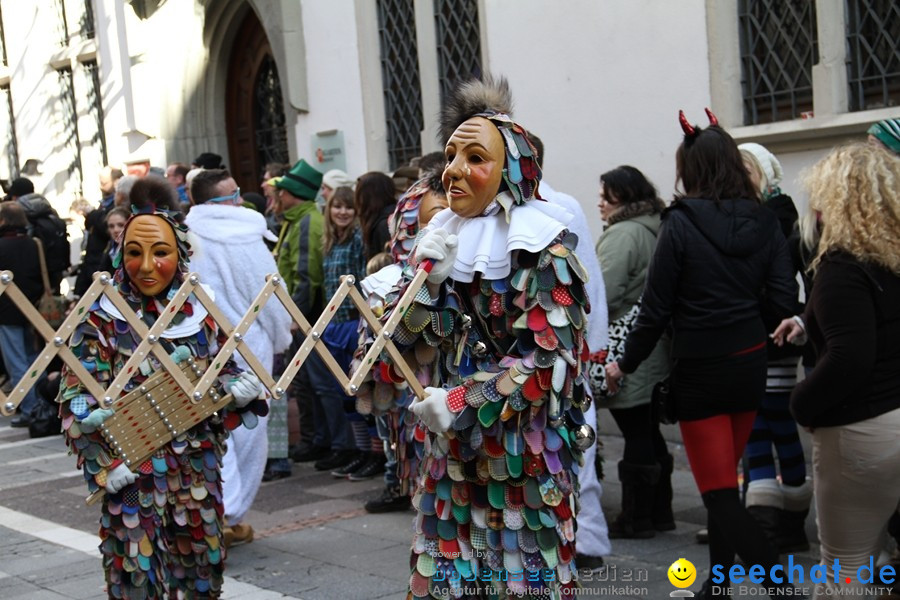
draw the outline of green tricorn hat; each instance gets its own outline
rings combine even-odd
[[[311,200],[315,198],[321,186],[323,174],[308,164],[305,160],[301,159],[282,177],[274,184],[277,188],[286,190],[293,195],[304,200]]]

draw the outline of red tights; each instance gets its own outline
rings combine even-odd
[[[694,478],[701,494],[714,490],[736,488],[737,484],[736,468],[742,456],[754,422],[756,411],[717,415],[704,419],[679,422],[685,448]]]

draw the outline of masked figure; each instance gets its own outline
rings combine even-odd
[[[102,408],[67,367],[61,375],[61,414],[68,447],[77,457],[91,493],[105,488],[100,525],[101,548],[109,598],[218,598],[221,593],[225,552],[222,542],[223,508],[220,470],[226,431],[241,425],[253,427],[267,409],[262,386],[254,374],[239,372],[229,360],[216,387],[220,394],[230,392],[235,400],[225,409],[178,435],[142,464],[127,466],[99,432],[102,424],[114,411]],[[152,326],[184,280],[189,252],[186,227],[176,224],[166,213],[156,212],[134,216],[127,222],[115,260],[115,289],[148,326]],[[103,387],[110,385],[141,341],[111,301],[103,295],[91,308],[73,334],[70,343],[74,354]],[[199,360],[214,356],[225,338],[217,338],[217,327],[203,306],[191,296],[158,341],[173,357],[190,355]],[[161,367],[151,354],[123,390],[133,390]]]
[[[368,512],[377,513],[408,510],[415,483],[415,475],[422,452],[423,430],[419,430],[416,438],[416,417],[407,410],[413,397],[409,388],[388,364],[377,361],[357,394],[357,411],[361,414],[375,416],[378,435],[382,440],[386,459],[384,480],[385,487],[380,496],[367,502],[364,507]],[[390,253],[394,263],[372,272],[361,283],[360,287],[373,313],[379,316],[385,314],[385,298],[400,279],[420,230],[425,227],[433,216],[448,206],[441,179],[442,171],[435,169],[413,184],[399,200],[389,223],[391,238]],[[364,320],[360,320],[360,344],[351,367],[351,373],[362,367],[362,360],[376,336]],[[414,354],[410,353],[405,358],[425,385],[432,379],[433,364],[419,365]]]
[[[425,441],[414,505],[417,510],[409,598],[530,598],[562,598],[573,581],[577,474],[584,450],[594,441],[594,431],[584,423],[582,411],[587,405],[583,367],[587,357],[585,271],[573,252],[577,238],[566,230],[571,214],[538,198],[540,172],[525,130],[508,117],[510,100],[505,81],[498,84],[474,82],[463,85],[442,116],[447,164],[442,177],[450,208],[437,214],[421,234],[398,292],[403,293],[415,267],[430,265],[427,287],[421,289],[393,335],[394,342],[432,369],[426,399],[412,403],[411,411],[419,417],[417,436]]]

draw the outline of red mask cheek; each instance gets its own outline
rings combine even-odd
[[[124,268],[129,277],[132,281],[136,280],[141,266],[141,257],[135,257],[134,258],[126,259],[124,263]]]
[[[489,200],[493,198],[497,190],[496,188],[497,184],[494,180],[494,170],[497,165],[484,165],[471,168],[471,172],[466,178],[473,196],[479,196],[479,199],[483,200],[485,196],[490,196]]]
[[[167,284],[171,282],[177,269],[177,259],[168,256],[155,259],[156,269],[159,275],[159,279]]]

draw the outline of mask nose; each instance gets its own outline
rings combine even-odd
[[[151,253],[147,253],[141,258],[141,262],[140,273],[149,273],[153,271],[154,267],[153,257]]]
[[[453,161],[448,164],[445,170],[445,174],[452,180],[458,180],[462,178],[464,171],[462,164],[463,160],[460,156],[456,156]]]

